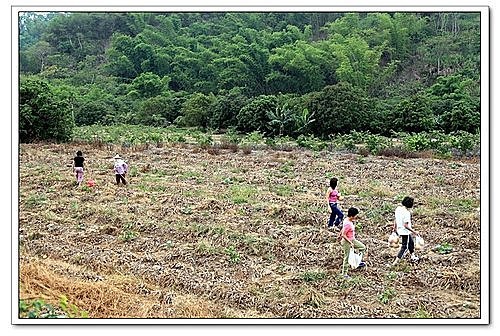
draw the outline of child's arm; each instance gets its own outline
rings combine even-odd
[[[419,235],[417,231],[414,230],[408,226],[408,222],[406,222],[403,224],[406,229],[413,233],[413,234],[418,236]]]
[[[326,195],[326,200],[327,204],[328,212],[332,212],[332,209],[330,207],[329,197],[331,192],[331,188],[328,188]]]

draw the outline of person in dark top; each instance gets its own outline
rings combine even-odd
[[[77,185],[79,186],[83,180],[84,170],[84,162],[85,160],[81,151],[79,151],[81,150],[77,151],[76,155],[73,160],[73,169],[76,175]]]

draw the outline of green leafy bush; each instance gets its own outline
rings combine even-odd
[[[475,134],[480,127],[480,114],[479,83],[471,78],[467,78],[459,74],[454,75],[442,76],[438,77],[433,85],[426,90],[432,102],[432,108],[437,116],[439,125],[445,132],[466,131]]]
[[[286,151],[291,151],[295,148],[297,148],[296,144],[294,139],[288,136],[281,136],[283,137],[278,137],[270,138],[266,139],[266,144],[272,148],[274,149]]]
[[[359,129],[368,124],[369,116],[368,111],[369,101],[365,92],[358,88],[346,83],[340,83],[335,85],[326,87],[321,91],[311,96],[310,100],[307,104],[307,107],[310,112],[315,114],[315,120],[311,125],[311,131],[317,136],[326,137],[333,133],[347,133],[354,129]]]
[[[228,128],[224,134],[222,135],[221,140],[223,143],[232,144],[238,144],[240,140],[240,137],[235,129],[235,128],[230,127],[232,128]]]
[[[197,132],[199,133],[196,133],[192,136],[196,139],[196,143],[202,147],[207,147],[213,145],[214,142],[211,133],[203,133]]]
[[[24,143],[44,140],[57,141],[68,141],[71,139],[73,130],[75,126],[74,118],[70,106],[70,98],[58,93],[53,87],[46,82],[35,77],[21,77],[19,92],[19,134],[20,142]]]
[[[389,138],[379,135],[372,134],[368,133],[365,138],[364,142],[368,150],[369,150],[371,154],[377,155],[383,150],[389,147],[391,143],[391,141]]]
[[[432,131],[427,134],[430,140],[430,145],[429,147],[436,153],[442,156],[447,156],[450,154],[451,146],[451,137],[447,134],[444,133],[440,131]]]
[[[407,150],[412,151],[418,151],[427,150],[431,148],[431,139],[428,135],[427,133],[421,132],[423,133],[419,133],[408,135],[404,138],[403,139],[404,146]]]
[[[74,107],[74,111],[75,121],[77,125],[90,125],[100,123],[98,124],[114,123],[118,120],[122,120],[124,116],[120,115],[117,119],[115,104],[113,95],[104,89],[96,85],[90,85],[84,89],[80,89],[76,96],[76,100],[73,105]],[[115,120],[110,120],[113,115]]]
[[[473,133],[477,133],[480,128],[480,103],[479,99],[472,99],[468,100],[465,100],[454,103],[451,109],[444,112],[440,118],[440,122],[444,130],[451,132],[456,131],[465,131]]]
[[[154,132],[147,135],[146,140],[148,143],[152,143],[159,147],[163,142],[163,134]]]
[[[270,111],[266,114],[270,121],[268,122],[269,128],[274,135],[282,136],[285,134],[291,134],[294,121],[294,115],[292,109],[289,108],[288,104],[284,104],[276,107],[275,111]]]
[[[143,101],[140,106],[139,111],[137,115],[137,122],[144,125],[155,126],[164,126],[167,124],[167,120],[172,121],[173,119],[166,113],[170,108],[170,99],[166,97],[162,96],[155,96]]]
[[[472,134],[465,131],[458,131],[451,134],[451,138],[450,140],[452,148],[456,149],[461,155],[465,155],[470,152],[479,149],[480,143],[480,134]]]
[[[394,130],[409,132],[420,132],[429,131],[435,129],[437,123],[437,119],[432,110],[431,105],[431,99],[423,93],[419,93],[403,100],[395,106],[395,109],[393,115],[393,120]]]
[[[54,305],[46,302],[42,299],[28,300],[19,300],[19,318],[31,318],[29,319],[38,318],[88,318],[88,313],[80,309],[75,305],[69,302],[66,296],[63,295],[59,301],[59,305]]]
[[[276,96],[269,96],[264,95],[256,97],[252,100],[240,110],[237,116],[237,122],[238,120],[237,128],[245,132],[259,131],[265,134],[270,134],[272,130],[269,125],[270,119],[268,114],[275,111],[278,106],[278,100]]]
[[[314,151],[319,151],[323,150],[328,146],[327,142],[321,140],[313,135],[301,135],[303,134],[299,135],[296,141],[299,146],[305,148],[310,149]]]
[[[307,134],[309,131],[311,126],[315,121],[316,119],[314,117],[315,113],[313,111],[311,114],[307,108],[303,108],[301,112],[295,114],[294,117],[295,129],[295,133],[302,134]]]
[[[42,299],[38,299],[30,302],[23,300],[19,300],[19,317],[22,318],[63,318],[67,317],[61,312],[58,312],[56,307],[51,304],[47,303]]]
[[[212,94],[206,95],[202,93],[196,93],[192,95],[183,103],[181,111],[182,111],[182,118],[178,118],[176,122],[179,126],[198,127],[202,127],[204,128],[208,126],[208,121],[211,115],[213,105],[216,101],[216,97]]]
[[[214,129],[226,129],[232,127],[236,127],[238,122],[237,116],[242,107],[246,105],[248,101],[248,97],[244,94],[242,88],[237,87],[228,91],[224,90],[217,95],[217,100],[214,104],[212,113],[209,122],[209,126]]]
[[[261,132],[257,131],[254,131],[242,137],[239,143],[241,146],[245,147],[254,148],[254,149],[262,146],[265,145],[265,140],[264,136]]]
[[[330,138],[333,145],[338,148],[344,149],[351,152],[355,152],[357,148],[356,143],[357,145],[358,141],[352,131],[351,133],[347,134],[343,134],[332,136]]]

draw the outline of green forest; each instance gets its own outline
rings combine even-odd
[[[19,134],[21,143],[45,140],[67,141],[72,139],[75,128],[84,126],[126,124],[159,127],[171,126],[217,132],[259,133],[268,137],[291,137],[311,136],[321,139],[359,131],[388,137],[400,133],[478,134],[480,130],[480,13],[452,12],[205,12],[20,12],[19,19]]]

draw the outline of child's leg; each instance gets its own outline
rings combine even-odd
[[[331,212],[328,223],[328,227],[332,227],[334,224],[335,219],[336,215],[336,210],[335,212],[336,206],[334,203],[329,203],[330,209],[331,207]]]
[[[336,215],[337,217],[334,223],[336,226],[340,224],[344,217],[343,213],[342,212],[338,207],[338,205],[336,205],[335,208]]]
[[[83,168],[79,167],[75,167],[74,170],[77,184],[79,185],[82,182],[83,178]]]
[[[393,266],[395,265],[401,260],[408,249],[408,239],[409,235],[401,235],[402,239],[402,245],[400,250],[394,260],[392,264]]]
[[[342,275],[347,275],[348,270],[349,268],[349,264],[348,260],[351,246],[349,242],[348,242],[344,239],[342,239],[341,244],[343,251],[343,257],[342,270]]]
[[[356,253],[362,253],[362,257],[359,265],[358,268],[366,266],[366,262],[362,261],[365,260],[366,260],[366,247],[363,243],[358,240],[354,239],[353,242]]]
[[[402,239],[402,245],[400,250],[397,256],[398,259],[402,259],[404,255],[408,249],[408,239],[409,235],[401,235]]]
[[[411,235],[408,235],[408,249],[411,255],[412,254],[414,253],[414,241]]]
[[[119,185],[121,177],[121,175],[117,174],[115,174],[116,182],[117,185]]]
[[[354,238],[353,242],[355,250],[359,253],[364,253],[366,249],[366,246],[361,242],[355,239]]]

